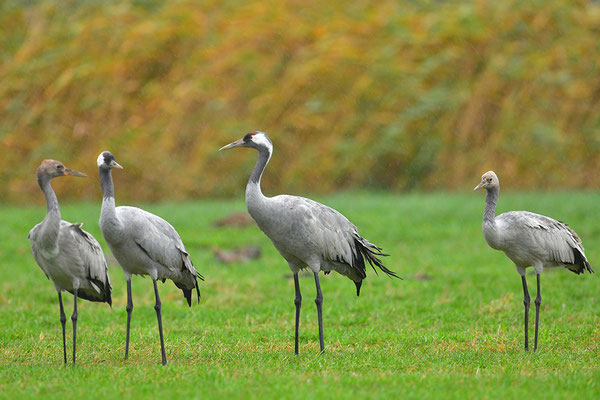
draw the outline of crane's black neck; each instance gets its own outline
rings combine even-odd
[[[114,185],[111,173],[111,169],[99,167],[99,171],[100,181],[104,199],[110,198],[114,198]]]
[[[101,230],[105,238],[109,235],[113,235],[124,227],[117,216],[114,194],[114,186],[111,171],[111,169],[108,169],[99,167],[99,173],[101,186],[103,194],[103,198],[99,222]]]
[[[486,189],[487,193],[486,197],[484,215],[482,220],[490,222],[495,222],[495,212],[497,204],[499,193],[499,187],[495,186]]]
[[[271,150],[265,147],[258,148],[259,153],[256,164],[250,177],[248,184],[256,184],[260,189],[260,183],[262,175],[271,156]]]

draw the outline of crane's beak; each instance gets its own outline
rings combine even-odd
[[[486,186],[486,182],[482,180],[473,190],[475,191],[476,190]]]
[[[120,169],[123,169],[123,167],[114,160],[112,160],[110,165],[112,165],[110,166],[116,168]]]
[[[65,168],[65,175],[68,175],[82,177],[87,177],[87,175],[83,173],[73,170],[69,168]]]
[[[220,151],[237,147],[240,147],[244,145],[244,143],[243,139],[239,139],[219,149],[219,151]]]

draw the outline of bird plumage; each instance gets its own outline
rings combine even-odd
[[[191,303],[191,291],[197,288],[197,295],[199,300],[200,294],[196,278],[204,279],[197,272],[183,243],[175,228],[165,220],[140,208],[127,206],[120,206],[115,209],[117,219],[122,222],[122,230],[114,229],[111,224],[107,224],[101,218],[101,225],[110,227],[103,231],[109,247],[117,259],[126,272],[133,275],[149,275],[155,279],[163,280],[170,279],[182,290],[189,306]]]
[[[269,197],[263,195],[260,186],[260,180],[273,151],[272,143],[265,133],[257,131],[246,134],[243,138],[221,148],[221,150],[237,147],[248,147],[258,150],[258,158],[246,187],[246,203],[248,211],[259,227],[273,243],[276,248],[288,263],[294,277],[296,314],[295,353],[298,354],[298,336],[299,316],[302,298],[299,287],[298,272],[308,267],[313,273],[317,292],[316,303],[318,316],[320,348],[324,351],[322,319],[322,295],[318,275],[321,270],[326,274],[334,270],[355,282],[357,295],[359,295],[362,282],[366,277],[365,259],[377,271],[376,267],[390,276],[398,277],[395,273],[386,268],[378,257],[386,256],[379,248],[360,236],[355,226],[339,212],[318,202],[303,197],[284,195]]]
[[[31,248],[34,258],[47,277],[52,280],[57,290],[67,291],[73,294],[73,280],[77,279],[79,283],[78,297],[95,302],[105,302],[111,305],[111,288],[107,264],[101,247],[96,239],[82,228],[82,223],[70,223],[61,219],[59,231],[56,242],[56,246],[48,247],[42,246],[43,236],[42,224],[36,225],[29,233],[28,238],[31,242]]]
[[[50,184],[50,180],[55,177],[68,175],[81,176],[85,175],[67,168],[60,162],[53,160],[44,160],[38,169],[37,174],[38,183],[45,195],[47,204],[47,214],[43,221],[32,228],[28,235],[31,244],[31,248],[34,258],[47,277],[52,281],[59,296],[63,337],[64,362],[66,363],[65,322],[61,292],[68,291],[74,295],[73,329],[74,333],[73,348],[73,363],[75,363],[75,350],[76,344],[75,335],[77,315],[76,306],[76,297],[96,302],[105,302],[111,305],[111,288],[107,264],[101,247],[96,239],[90,234],[81,228],[82,224],[75,224],[62,220],[56,195]]]
[[[494,248],[501,250],[518,266],[525,267],[539,262],[545,267],[564,267],[575,273],[579,274],[586,271],[593,272],[592,268],[587,260],[581,240],[575,231],[562,222],[546,216],[526,211],[511,211],[499,215],[494,219],[500,233],[500,242]],[[488,236],[491,229],[488,225],[484,225],[484,235]]]
[[[156,302],[155,307],[159,330],[163,366],[167,362],[164,346],[161,311],[161,304],[156,281],[170,279],[182,291],[189,306],[192,302],[192,292],[195,288],[199,302],[200,294],[197,279],[204,279],[195,269],[188,253],[177,231],[165,220],[140,208],[125,206],[115,207],[114,186],[111,173],[112,168],[122,168],[110,152],[105,151],[100,154],[97,161],[103,197],[99,226],[108,245],[125,274],[127,286],[127,325],[125,359],[128,359],[131,314],[133,309],[131,286],[131,275],[149,275],[153,281]]]
[[[358,296],[362,280],[366,278],[365,260],[372,266],[374,271],[376,266],[389,275],[397,277],[395,273],[387,269],[378,257],[386,256],[379,248],[360,236],[355,225],[339,212],[318,202],[303,197],[286,195],[280,195],[270,198],[266,198],[259,208],[254,202],[248,203],[248,210],[261,230],[267,235],[284,258],[289,262],[293,273],[305,268],[310,268],[315,272],[322,271],[326,273],[334,271],[349,278],[358,285],[357,292]]]
[[[493,171],[487,171],[481,178],[481,182],[473,189],[485,188],[487,193],[482,224],[482,230],[486,241],[492,248],[503,251],[513,262],[521,277],[524,295],[525,316],[524,320],[525,332],[525,349],[528,350],[528,315],[530,300],[525,276],[527,267],[533,266],[536,274],[537,284],[537,295],[535,301],[536,310],[534,351],[537,350],[538,338],[539,316],[541,301],[541,291],[540,276],[544,268],[553,267],[564,267],[577,274],[585,272],[594,272],[587,260],[581,240],[575,231],[562,222],[546,216],[525,211],[512,211],[495,216],[495,212],[499,193],[499,179]]]

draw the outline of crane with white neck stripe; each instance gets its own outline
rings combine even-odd
[[[271,197],[263,196],[260,185],[261,177],[273,151],[272,142],[264,132],[256,131],[246,134],[243,138],[221,148],[220,150],[242,147],[252,148],[258,151],[258,159],[246,187],[246,203],[248,211],[259,227],[271,240],[275,247],[287,262],[293,274],[295,293],[294,303],[296,308],[295,329],[295,354],[298,354],[299,320],[302,298],[299,285],[298,272],[307,268],[313,272],[317,295],[315,300],[318,317],[320,352],[324,352],[322,309],[323,298],[318,275],[321,270],[326,274],[334,270],[355,282],[357,295],[359,295],[362,282],[366,277],[365,259],[377,273],[375,266],[388,275],[399,278],[395,273],[385,267],[378,257],[387,255],[381,249],[359,235],[356,227],[338,211],[312,200],[298,196],[282,195]]]
[[[160,299],[157,286],[157,280],[171,279],[183,293],[190,307],[192,291],[196,289],[199,302],[200,295],[197,278],[203,280],[202,276],[197,272],[185,247],[177,231],[164,219],[139,208],[126,206],[115,207],[114,188],[111,172],[113,168],[123,168],[116,160],[112,153],[105,151],[99,155],[97,161],[103,197],[99,226],[108,245],[124,272],[127,284],[127,322],[125,359],[128,359],[131,316],[133,308],[131,285],[132,275],[149,275],[153,281],[155,298],[155,309],[157,316],[163,365],[167,364],[163,335]]]

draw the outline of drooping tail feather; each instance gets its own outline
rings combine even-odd
[[[181,289],[188,304],[191,308],[191,295],[195,287],[197,293],[197,297],[198,303],[199,303],[201,295],[200,294],[199,287],[197,279],[204,281],[204,277],[196,271],[195,272],[194,276],[193,274],[194,283],[194,287],[190,288],[186,287],[181,283],[175,282],[176,286],[180,289]]]
[[[111,287],[108,283],[105,284],[100,280],[89,277],[88,278],[94,285],[100,289],[100,294],[93,288],[80,288],[78,291],[78,296],[79,298],[94,302],[107,302],[112,308]],[[74,294],[74,290],[67,290],[72,294]]]
[[[579,249],[573,248],[574,259],[574,263],[567,266],[570,271],[575,273],[580,274],[585,272],[594,273],[594,271],[583,253]]]
[[[189,307],[191,307],[191,295],[192,289],[187,289],[183,288],[181,289],[187,302]]]
[[[199,303],[201,295],[200,296],[199,286],[197,281],[196,279],[195,286],[197,294],[197,299],[198,303]],[[196,272],[196,273],[197,278],[204,282],[204,278],[200,273]]]
[[[200,294],[199,287],[197,279],[204,281],[204,277],[198,272],[196,270],[187,251],[186,252],[184,248],[180,248],[182,256],[183,265],[182,269],[187,277],[188,286],[190,282],[190,278],[193,279],[194,284],[193,288],[179,283],[175,283],[178,288],[181,289],[188,304],[191,308],[191,294],[194,288],[196,288],[198,304],[200,300]]]
[[[355,261],[360,266],[365,277],[366,277],[364,259],[369,263],[377,275],[378,272],[375,266],[388,275],[401,279],[396,273],[385,267],[379,257],[390,256],[382,252],[382,249],[371,243],[356,233],[354,236],[357,253]],[[357,296],[360,291],[360,285],[357,285]]]

